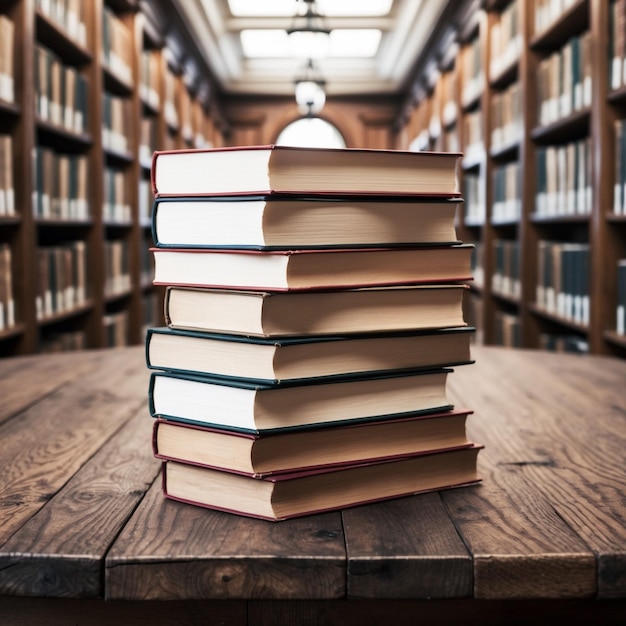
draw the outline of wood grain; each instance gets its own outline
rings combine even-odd
[[[623,555],[626,544],[626,501],[623,490],[626,477],[623,465],[624,436],[626,432],[626,400],[621,391],[626,375],[626,363],[606,358],[596,358],[592,369],[587,359],[516,350],[514,356],[495,349],[483,348],[471,377],[460,369],[450,378],[452,392],[456,400],[476,408],[468,427],[473,438],[489,442],[487,448],[480,455],[486,482],[480,489],[481,502],[463,499],[465,494],[451,494],[444,497],[477,561],[477,596],[497,593],[490,578],[503,580],[503,572],[509,571],[511,588],[499,593],[529,597],[555,594],[561,598],[596,593],[601,597],[622,597],[624,589]],[[526,539],[538,531],[535,548],[527,544],[526,551],[540,577],[533,576],[527,569],[525,585],[519,572],[527,567],[520,558]],[[466,515],[472,510],[487,514],[490,525]],[[484,573],[493,570],[481,592],[479,569]],[[509,545],[510,555],[503,552],[507,536],[516,537]],[[514,371],[509,363],[514,360],[518,362]],[[594,576],[593,587],[587,578]]]
[[[0,407],[0,424],[23,411],[63,385],[84,375],[85,371],[109,359],[103,351],[88,351],[81,354],[81,359],[69,360],[62,354],[57,354],[17,357],[9,359],[0,359],[0,396],[2,400]]]
[[[473,591],[472,561],[457,532],[438,494],[430,493],[347,510],[343,512],[348,563],[348,598],[439,598],[471,596]]]
[[[127,352],[113,352],[96,366],[90,358],[83,365],[83,374],[80,379],[59,388],[22,412],[19,417],[4,423],[0,428],[0,473],[2,480],[0,491],[0,506],[4,512],[0,519],[0,547],[21,526],[50,500],[54,495],[136,411],[145,406],[148,380],[147,372],[136,359],[142,352],[134,350]]]
[[[345,552],[340,513],[331,513],[275,523],[241,517],[167,500],[163,497],[159,485],[154,484],[110,551],[106,560],[106,586],[108,599],[145,600],[155,599],[316,598],[336,598],[345,596]]]

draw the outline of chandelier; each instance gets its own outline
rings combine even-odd
[[[304,13],[297,13],[294,17],[292,27],[287,30],[293,56],[305,59],[319,59],[327,56],[330,49],[330,36],[331,30],[325,26],[324,17],[318,12],[315,0],[298,0],[298,5],[301,1],[305,6]]]

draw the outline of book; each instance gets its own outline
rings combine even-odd
[[[155,151],[152,156],[151,179],[154,196],[178,196],[285,193],[431,195],[459,196],[459,169],[460,153],[398,151],[394,150],[318,148],[277,145],[262,145],[212,148]]]
[[[320,335],[411,330],[465,326],[463,311],[463,297],[469,286],[460,284],[454,285],[367,288],[361,289],[308,292],[279,292],[167,287],[164,296],[164,315],[166,323],[170,328],[271,337],[301,335]]]
[[[151,248],[155,263],[153,284],[281,291],[313,289],[362,287],[366,286],[435,283],[471,280],[471,243],[452,246],[392,248],[299,249],[282,251],[266,250]]]
[[[209,468],[169,461],[164,462],[162,473],[163,494],[168,498],[196,505],[274,521],[430,491],[473,485],[480,482],[477,472],[477,457],[481,446],[476,445],[468,447],[413,455],[413,456],[291,473],[286,473],[256,478]]]
[[[305,336],[285,338],[263,338],[226,334],[213,334],[167,328],[148,328],[146,338],[146,361],[149,368],[206,375],[254,379],[260,382],[294,381],[318,377],[366,375],[381,371],[412,370],[466,364],[471,362],[470,347],[471,328],[467,326],[458,328],[390,334],[373,333],[368,335],[326,336]]]
[[[154,420],[153,435],[153,451],[156,458],[176,461],[258,477],[274,474],[406,456],[420,452],[471,446],[466,434],[466,423],[470,410],[464,409],[432,414],[410,416],[396,419],[374,420],[355,424],[308,430],[279,431],[267,434],[240,433],[159,419]]]
[[[392,197],[372,199],[354,198],[289,197],[268,195],[253,197],[230,196],[220,197],[157,198],[153,203],[152,222],[153,239],[157,247],[199,247],[262,248],[380,246],[407,245],[419,243],[458,243],[454,222],[459,201],[445,198],[427,200],[419,199],[409,201]]]
[[[430,371],[404,372],[391,374],[381,373],[366,378],[344,379],[319,379],[305,384],[281,383],[275,384],[251,382],[244,379],[228,379],[152,370],[149,386],[149,408],[151,416],[184,421],[228,429],[255,432],[276,429],[312,427],[318,425],[412,414],[420,412],[436,412],[452,408],[446,393],[446,379],[451,370],[443,368]]]

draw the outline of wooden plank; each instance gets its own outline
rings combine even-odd
[[[120,350],[111,352],[106,359],[94,363],[89,357],[85,363],[80,355],[68,356],[68,363],[82,363],[83,373],[81,378],[63,386],[0,427],[0,474],[3,478],[0,488],[0,504],[3,514],[0,518],[0,547],[30,518],[40,510],[126,421],[139,407],[146,406],[148,373],[145,367],[138,367],[137,357],[141,352]]]
[[[324,598],[344,597],[346,592],[345,567],[345,553],[340,514],[336,512],[273,523],[210,510],[164,499],[159,485],[154,484],[108,554],[105,574],[107,599],[118,600]]]
[[[488,445],[479,458],[486,482],[473,498],[452,492],[444,497],[476,561],[476,595],[480,597],[578,597],[596,593],[604,597],[623,596],[623,557],[626,535],[622,520],[626,514],[623,487],[626,477],[623,466],[624,434],[622,424],[626,406],[620,390],[626,375],[626,363],[598,357],[594,361],[565,355],[518,351],[503,351],[485,348],[476,351],[477,360],[471,377],[460,368],[450,379],[453,400],[475,409],[469,428],[471,436]],[[588,393],[591,387],[604,397]],[[503,379],[503,373],[510,373],[510,380]]]
[[[101,351],[89,351],[81,354],[80,359],[68,359],[67,354],[59,354],[39,355],[0,359],[0,397],[2,401],[0,408],[0,424],[33,405],[63,385],[84,375],[85,368],[96,367],[106,359],[106,355]]]
[[[471,596],[473,591],[472,561],[457,532],[438,494],[430,493],[351,509],[343,512],[346,546],[348,558],[348,597],[355,598],[447,598]]]
[[[150,442],[151,424],[146,409],[142,408],[80,470],[43,508],[13,535],[0,551],[0,591],[11,594],[50,597],[103,597],[102,574],[106,552],[143,495],[158,474],[160,464],[152,455]]]

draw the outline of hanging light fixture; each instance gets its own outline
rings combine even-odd
[[[287,31],[293,56],[306,59],[319,59],[327,56],[330,49],[330,36],[331,30],[325,26],[323,16],[318,12],[315,0],[297,0],[304,3],[305,9],[304,14],[297,14],[294,18],[293,26]]]
[[[304,72],[301,77],[295,80],[295,97],[298,108],[301,114],[311,117],[319,113],[325,104],[326,96],[324,88],[325,83],[314,64],[312,59],[308,59]]]

